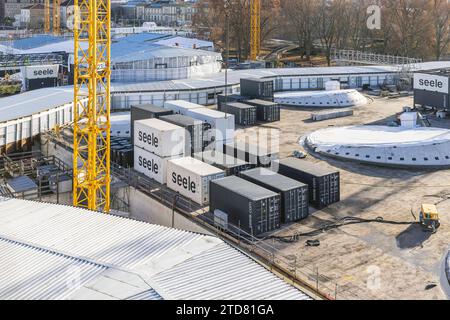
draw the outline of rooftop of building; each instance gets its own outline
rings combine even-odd
[[[185,56],[189,57],[202,56],[215,56],[220,57],[219,53],[194,49],[197,48],[209,48],[213,46],[212,42],[176,36],[152,33],[140,33],[129,35],[125,37],[116,38],[112,40],[111,49],[111,57],[113,62],[122,62],[144,60],[156,57],[174,57]],[[11,41],[4,41],[0,42],[0,51],[17,54],[26,53],[35,53],[62,52],[73,53],[74,47],[73,38],[61,36],[45,35],[37,35],[32,37]],[[88,47],[84,44],[83,49]]]
[[[280,279],[240,251],[215,237],[173,229],[72,207],[14,199],[0,198],[0,249],[3,265],[0,271],[0,299],[195,299],[199,300],[216,299],[240,300],[244,299],[271,300],[309,299],[309,297]]]
[[[72,103],[74,99],[73,87],[53,87],[51,88],[45,88],[26,92],[16,95],[0,98],[0,123],[6,121],[13,120],[39,113],[67,104]]]

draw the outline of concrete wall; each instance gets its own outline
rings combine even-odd
[[[73,154],[72,150],[69,150],[49,139],[44,135],[41,135],[41,152],[46,156],[54,156],[58,158],[66,164],[71,168],[73,167]],[[79,160],[79,165],[81,165],[81,163]]]
[[[150,223],[168,227],[173,227],[177,229],[200,233],[203,234],[211,234],[200,225],[181,214],[176,212],[174,214],[174,222],[172,226],[172,209],[164,205],[140,191],[139,191],[132,187],[125,187],[115,192],[115,196],[119,197],[129,203],[129,218]],[[52,141],[46,139],[44,134],[41,139],[41,150],[44,155],[54,155],[67,164],[72,168],[72,152],[66,149]]]
[[[212,234],[204,228],[183,215],[176,212],[174,214],[174,222],[172,226],[172,209],[167,207],[156,200],[141,192],[131,187],[129,191],[130,215],[130,218],[137,220],[168,227],[204,234]]]

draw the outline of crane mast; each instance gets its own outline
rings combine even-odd
[[[76,10],[75,14],[74,35],[75,46],[74,55],[74,68],[75,72],[74,85],[74,147],[73,170],[74,174],[73,199],[74,206],[107,213],[110,209],[110,48],[111,44],[110,27],[110,0],[74,0]]]
[[[251,32],[250,55],[250,60],[256,60],[260,52],[260,48],[261,46],[260,42],[261,34],[261,0],[251,0],[251,8],[250,12],[251,20],[250,26]]]
[[[44,7],[44,29],[45,33],[49,33],[50,31],[50,0],[45,0]]]
[[[61,23],[60,18],[60,10],[61,0],[53,0],[53,32],[55,35],[59,35],[60,33],[60,27]]]

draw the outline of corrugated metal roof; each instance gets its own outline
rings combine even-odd
[[[346,66],[344,67],[323,67],[301,68],[256,69],[231,71],[228,74],[228,81],[229,85],[238,85],[241,78],[252,78],[301,77],[337,76],[360,75],[392,73],[398,72],[399,66]],[[126,83],[122,83],[116,82],[112,83],[112,92],[150,92],[184,90],[197,90],[224,86],[225,82],[224,72],[216,74],[210,75],[203,78],[195,78],[178,80],[154,82]],[[450,68],[450,61],[439,61],[437,62],[431,62],[419,63],[415,65],[415,71],[428,71],[437,69]]]
[[[29,245],[5,239],[0,236],[0,259],[1,263],[0,274],[0,299],[64,299],[79,288],[70,286],[70,280],[78,280],[80,285],[83,285],[96,277],[108,268],[79,259],[49,251],[42,248],[33,247]],[[75,274],[74,270],[78,273],[80,277]],[[78,278],[70,278],[74,276]]]
[[[220,56],[220,53],[193,49],[194,44],[207,47],[209,43],[204,41],[176,36],[171,36],[155,33],[141,33],[137,34],[132,34],[124,37],[113,39],[111,47],[111,58],[113,63],[122,62],[145,60],[157,57],[175,57],[186,56],[190,57],[201,56]],[[16,53],[45,53],[63,51],[72,54],[74,50],[73,39],[68,37],[47,35],[39,35],[10,42],[6,41],[0,42],[0,51],[8,51],[12,50]],[[172,43],[180,43],[179,47],[174,47]],[[82,43],[83,50],[88,47]]]
[[[281,280],[251,259],[217,238],[173,229],[71,207],[0,197],[0,239],[4,242],[14,238],[14,245],[0,245],[0,254],[2,265],[0,272],[0,297],[14,299],[25,298],[120,299],[310,299],[306,295]],[[81,266],[82,280],[76,290],[64,290],[60,284],[51,284],[51,290],[42,291],[51,277],[61,276],[71,263],[76,263]]]
[[[30,91],[16,95],[0,98],[0,122],[17,119],[55,108],[67,104],[72,103],[74,99],[73,87],[66,87],[62,88],[46,88]]]

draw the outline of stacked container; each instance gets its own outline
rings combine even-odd
[[[186,101],[182,100],[173,100],[171,101],[166,101],[164,104],[164,108],[173,111],[173,113],[178,114],[187,115],[188,110],[204,108],[204,106]]]
[[[232,95],[228,95],[226,98],[224,94],[221,94],[217,96],[218,106],[218,110],[224,112],[225,110],[224,108],[226,103],[239,102],[244,102],[247,98],[243,96],[234,94]]]
[[[111,161],[123,167],[133,167],[133,149],[134,149],[132,144],[128,138],[120,137],[111,137],[110,150]]]
[[[134,131],[134,122],[140,120],[148,119],[153,118],[159,118],[160,116],[169,115],[173,113],[173,111],[169,110],[149,104],[143,104],[141,105],[137,105],[131,106],[131,133],[135,132]],[[133,137],[132,135],[132,144],[134,144]]]
[[[225,177],[224,171],[191,157],[183,157],[185,158],[174,159],[167,162],[167,186],[173,190],[201,205],[207,205],[209,200],[210,186],[210,181],[211,181]]]
[[[273,152],[264,147],[260,145],[252,144],[241,142],[235,142],[223,145],[223,152],[229,155],[255,165],[259,167],[270,167],[273,161],[279,159],[279,155],[277,152]]]
[[[225,154],[221,152],[217,151],[205,151],[195,155],[195,158],[212,165],[220,169],[225,171],[226,176],[235,175],[242,171],[246,171],[255,167],[255,165],[249,163],[244,161]]]
[[[340,175],[338,171],[330,170],[316,164],[294,158],[287,158],[277,162],[279,173],[306,184],[309,186],[309,193],[310,203],[317,208],[321,209],[329,205],[340,201]]]
[[[167,122],[157,119],[148,119],[135,122],[134,140],[135,144],[134,159],[134,169],[163,184],[166,184],[166,169],[167,163],[170,159],[183,157],[185,148],[185,129]]]
[[[235,120],[234,115],[228,114],[214,110],[209,109],[205,108],[198,108],[196,109],[190,109],[186,111],[186,115],[201,121],[207,123],[211,126],[207,139],[208,141],[212,141],[223,144],[233,140],[235,131]]]
[[[191,117],[178,114],[174,114],[176,115],[163,116],[159,119],[184,128],[187,132],[186,133],[186,140],[185,155],[192,155],[195,153],[201,152],[203,149],[204,133],[210,126],[206,126],[202,121],[195,119]]]
[[[254,106],[257,108],[257,119],[258,121],[267,122],[273,122],[280,121],[281,116],[280,111],[280,106],[279,104],[275,102],[257,99],[252,99],[254,100],[249,100],[245,102],[246,104]]]
[[[251,99],[260,99],[272,101],[274,100],[274,85],[272,80],[268,80],[253,78],[249,78],[245,79],[240,79],[240,95],[248,97]]]
[[[231,176],[226,178],[212,181],[210,187],[210,212],[222,212],[228,216],[221,218],[232,224],[239,227],[250,234],[255,235],[278,229],[280,226],[280,197],[277,193],[235,176]]]
[[[235,118],[235,124],[243,126],[248,126],[255,125],[256,123],[257,108],[253,106],[237,102],[231,102],[226,104],[226,109],[224,106],[223,110],[230,114],[233,114]]]
[[[289,223],[301,220],[309,216],[309,205],[308,186],[302,183],[264,168],[257,168],[250,170],[241,172],[239,176],[251,182],[268,189],[279,194],[281,198],[281,221],[284,223]]]

